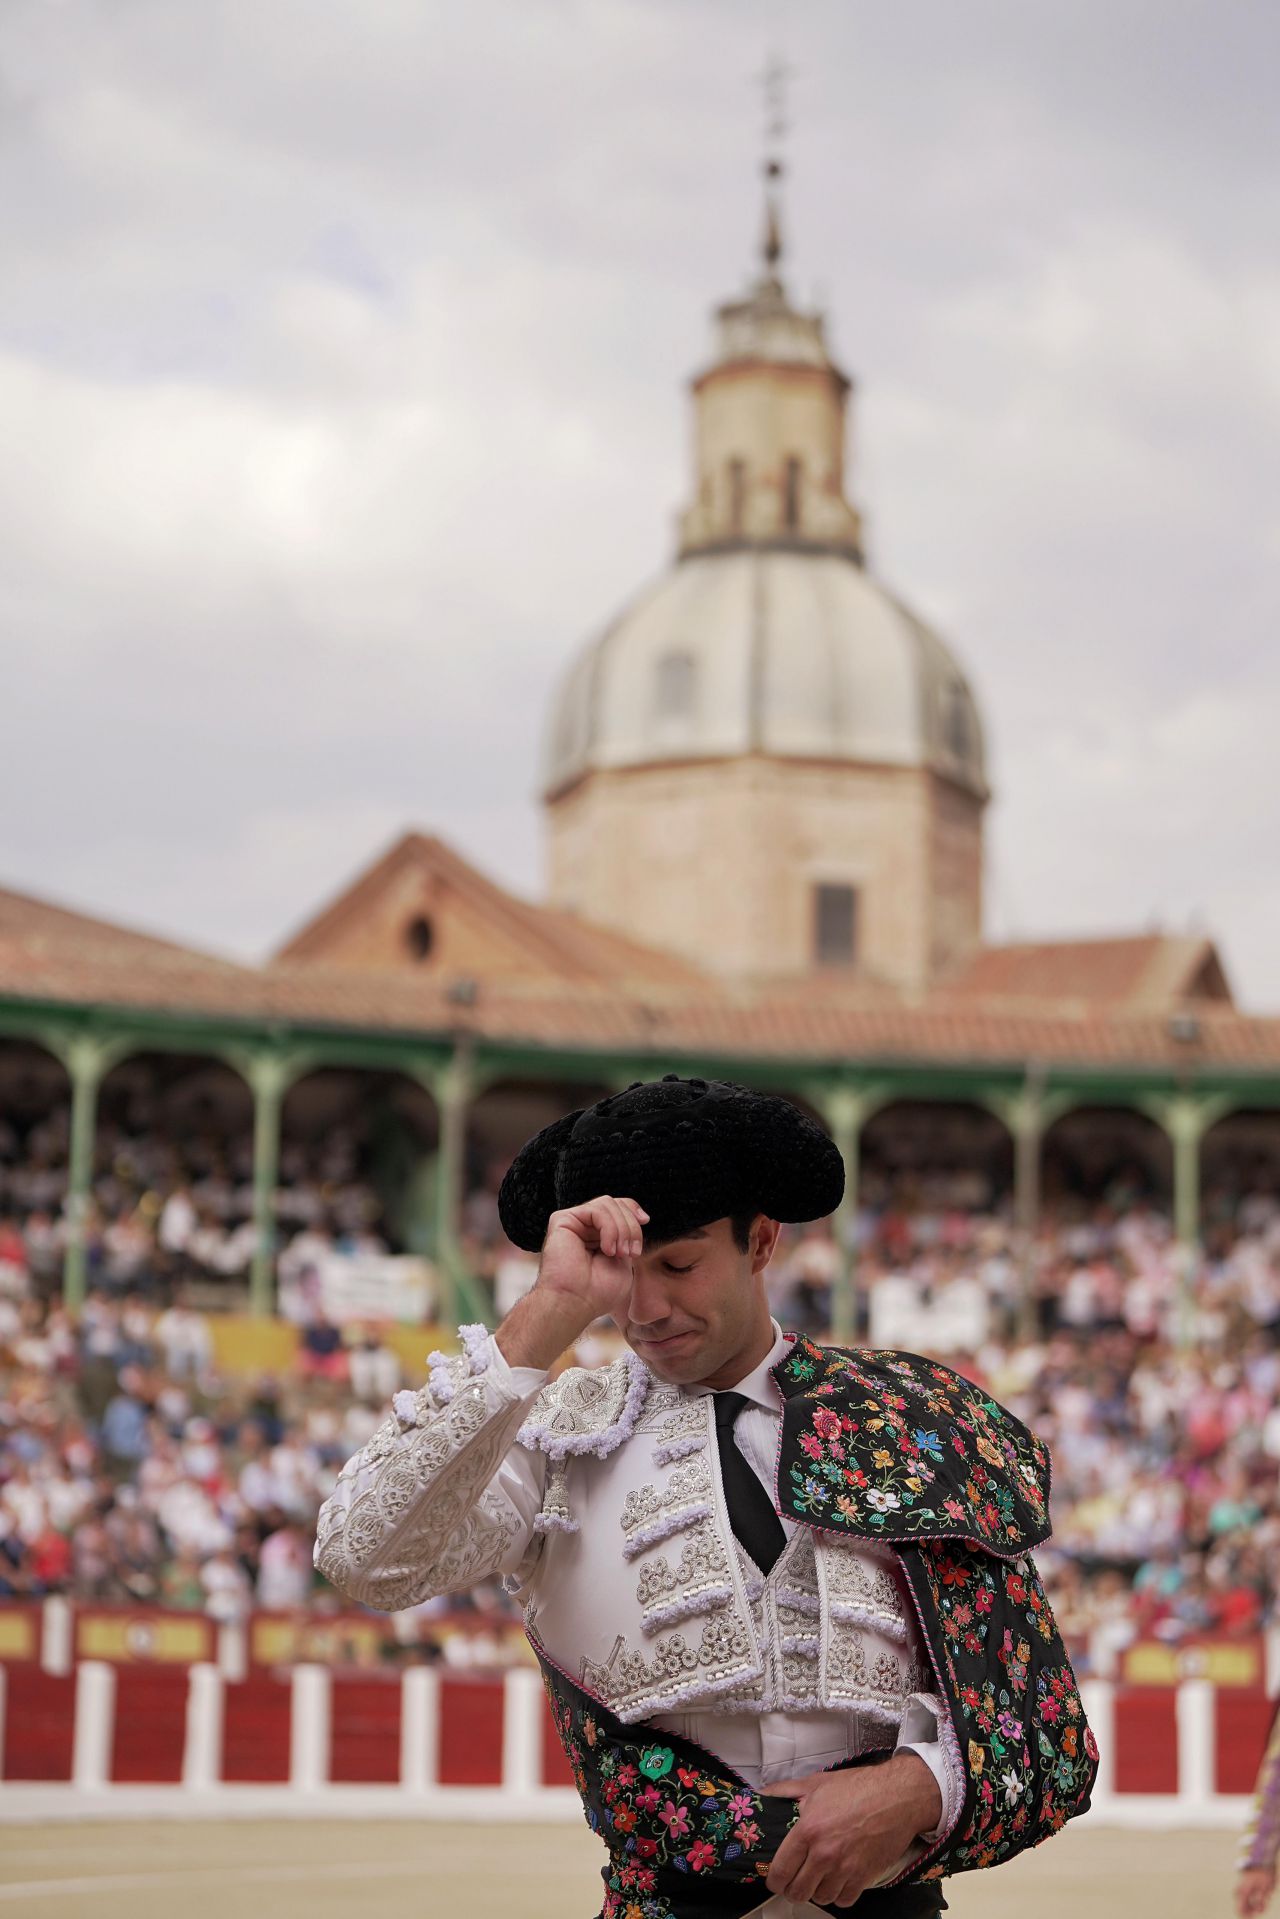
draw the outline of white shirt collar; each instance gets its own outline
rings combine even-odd
[[[768,1353],[746,1377],[731,1388],[753,1403],[775,1414],[780,1412],[777,1384],[770,1378],[770,1371],[787,1352],[789,1341],[778,1322],[771,1318],[774,1335],[773,1345]],[[707,1393],[713,1390],[702,1385],[689,1388],[692,1393]]]

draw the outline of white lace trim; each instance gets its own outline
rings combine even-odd
[[[618,1448],[633,1432],[651,1380],[648,1370],[637,1356],[629,1352],[608,1367],[597,1369],[570,1368],[541,1391],[517,1436],[521,1445],[542,1451],[552,1460],[588,1454],[603,1459]]]
[[[533,1522],[535,1533],[558,1532],[568,1534],[579,1532],[579,1523],[572,1514],[568,1503],[565,1462],[559,1459],[550,1466],[547,1476],[542,1507]]]
[[[533,1529],[535,1533],[546,1534],[557,1532],[568,1534],[576,1533],[580,1530],[578,1521],[572,1517],[556,1512],[540,1511],[533,1519]]]
[[[428,1382],[430,1391],[437,1405],[442,1406],[452,1401],[455,1392],[450,1355],[438,1350],[428,1353]]]
[[[463,1379],[480,1375],[489,1365],[489,1330],[481,1323],[476,1322],[460,1326],[457,1333],[463,1350],[459,1355],[449,1355],[437,1349],[428,1354],[428,1386],[437,1406],[448,1404],[454,1397],[458,1385]],[[397,1395],[393,1405],[404,1395]]]
[[[489,1332],[485,1324],[477,1322],[459,1326],[458,1335],[469,1362],[472,1376],[479,1375],[487,1369],[490,1363]]]
[[[709,1466],[704,1457],[675,1469],[662,1489],[649,1484],[628,1494],[622,1509],[623,1557],[629,1560],[642,1550],[675,1532],[685,1529],[710,1516],[712,1509],[712,1481]]]

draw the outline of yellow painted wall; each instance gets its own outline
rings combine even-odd
[[[231,1378],[252,1377],[261,1373],[284,1374],[292,1371],[299,1341],[298,1328],[283,1319],[256,1319],[243,1315],[207,1315],[207,1323],[212,1337],[217,1371]],[[457,1351],[457,1341],[439,1326],[392,1325],[382,1328],[383,1341],[398,1354],[411,1383],[425,1380],[427,1353],[436,1348],[449,1352]]]

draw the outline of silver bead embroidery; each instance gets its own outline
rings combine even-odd
[[[702,1520],[693,1535],[685,1540],[675,1565],[662,1555],[648,1561],[641,1567],[635,1593],[642,1609],[642,1629],[648,1634],[693,1615],[712,1611],[726,1605],[734,1595],[729,1561],[710,1520]]]
[[[621,1525],[624,1537],[623,1556],[629,1560],[647,1546],[708,1516],[711,1511],[712,1480],[706,1460],[700,1458],[674,1470],[663,1488],[647,1485],[628,1494],[623,1504]]]
[[[604,1665],[583,1659],[580,1682],[608,1705],[625,1724],[697,1699],[702,1700],[735,1685],[756,1670],[749,1637],[742,1622],[731,1615],[706,1621],[696,1644],[677,1631],[657,1641],[651,1660],[638,1651],[628,1651],[620,1635]]]

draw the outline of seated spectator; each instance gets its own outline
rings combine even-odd
[[[26,1243],[18,1224],[10,1214],[0,1214],[0,1294],[15,1300],[25,1296],[31,1286]]]
[[[329,1320],[318,1306],[311,1322],[303,1328],[298,1351],[298,1369],[304,1377],[346,1380],[350,1368],[340,1329]]]
[[[252,1607],[253,1595],[249,1579],[243,1566],[228,1545],[206,1559],[200,1569],[200,1577],[205,1595],[205,1609],[208,1615],[220,1623],[230,1623],[244,1619]]]
[[[207,1595],[202,1576],[201,1555],[195,1546],[185,1545],[180,1547],[174,1557],[166,1563],[161,1572],[158,1596],[161,1605],[173,1609],[194,1611],[203,1609]]]
[[[148,1430],[150,1417],[150,1407],[145,1396],[144,1374],[135,1366],[126,1366],[119,1375],[119,1388],[104,1410],[101,1427],[102,1443],[106,1465],[115,1477],[123,1479],[132,1475],[149,1450]]]
[[[366,1328],[362,1338],[349,1352],[349,1376],[352,1389],[358,1399],[367,1405],[386,1406],[401,1383],[402,1371],[398,1355],[385,1344],[373,1326]]]
[[[238,1479],[239,1498],[249,1513],[256,1515],[266,1515],[285,1505],[285,1491],[272,1466],[265,1434],[257,1421],[245,1421],[239,1429],[239,1447],[243,1460]]]
[[[71,1581],[73,1562],[70,1537],[49,1523],[31,1544],[28,1563],[33,1597],[65,1592]]]
[[[271,1610],[288,1610],[304,1606],[310,1594],[313,1578],[311,1537],[297,1522],[290,1520],[264,1538],[260,1552],[257,1596],[260,1605]]]
[[[204,1318],[190,1307],[188,1288],[179,1286],[174,1293],[173,1303],[156,1319],[154,1336],[164,1358],[165,1371],[174,1379],[204,1379],[211,1371],[213,1352],[212,1336]]]

